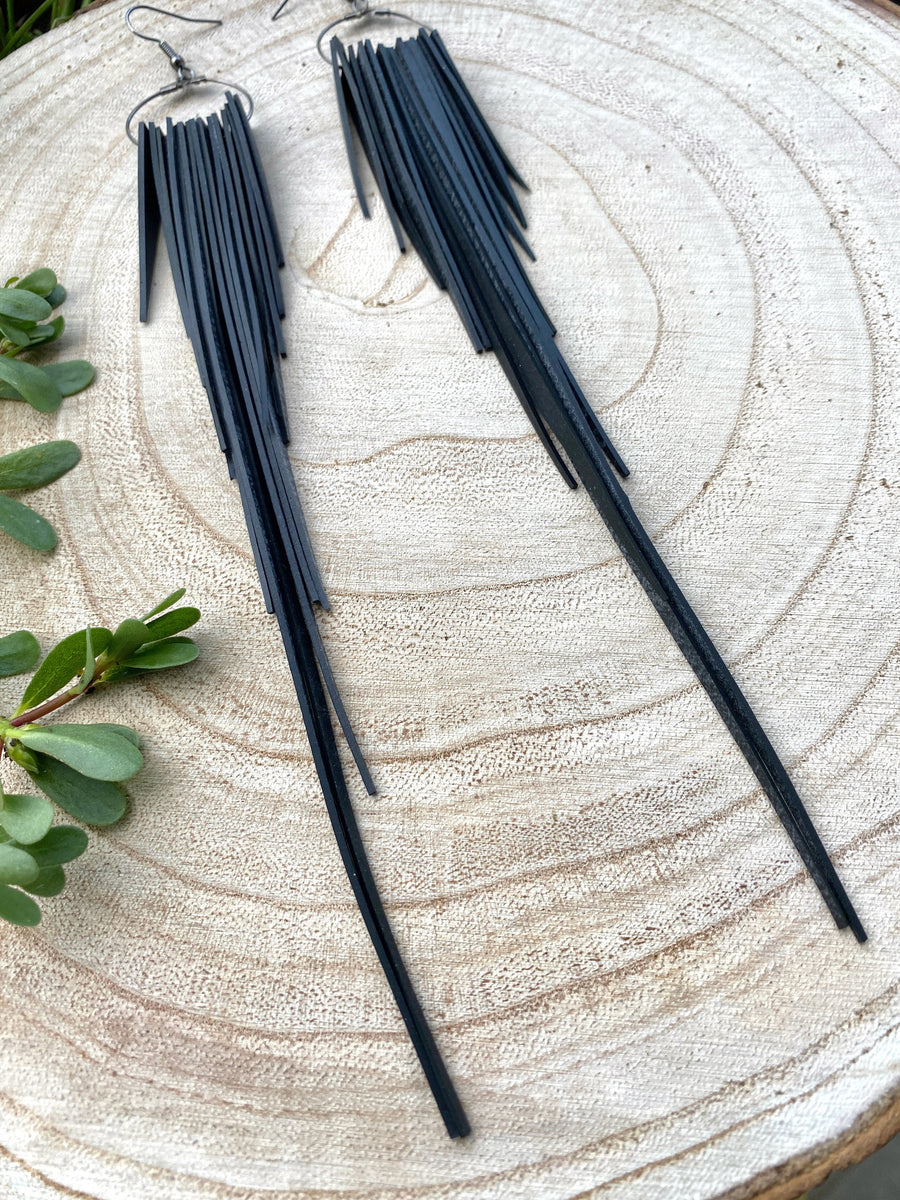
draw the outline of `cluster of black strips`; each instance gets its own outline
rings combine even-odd
[[[553,440],[563,449],[624,556],[714,704],[757,777],[840,929],[849,926],[860,942],[867,936],[798,794],[747,701],[644,530],[612,468],[624,477],[628,472],[596,418],[555,343],[555,331],[531,285],[517,253],[515,243],[533,258],[520,230],[526,223],[510,181],[524,185],[482,116],[437,32],[420,29],[417,36],[374,48],[369,40],[347,49],[334,37],[330,49],[341,119],[357,196],[366,216],[368,209],[355,160],[351,126],[355,127],[403,251],[405,233],[437,284],[448,291],[477,351],[492,349],[548,453],[570,487],[578,486]]]
[[[287,432],[280,360],[285,350],[279,323],[284,311],[278,272],[283,256],[258,152],[240,100],[229,92],[221,115],[158,127],[142,122],[139,128],[140,317],[146,321],[153,259],[161,225],[183,319],[209,400],[219,441],[239,490],[267,609],[278,621],[312,753],[339,849],[365,923],[450,1136],[465,1136],[470,1128],[395,942],[371,872],[342,770],[326,696],[326,688],[369,794],[375,790],[340,699],[315,620],[313,604],[329,605],[310,545],[286,450]]]

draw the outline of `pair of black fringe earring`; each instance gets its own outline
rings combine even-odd
[[[367,40],[349,49],[333,36],[329,55],[354,186],[364,215],[370,213],[355,158],[353,130],[358,136],[403,252],[407,237],[437,284],[448,292],[477,351],[493,350],[553,464],[571,488],[583,482],[610,532],[752,768],[840,929],[849,926],[860,942],[867,935],[790,779],[741,691],[656,551],[616,477],[629,474],[555,344],[555,330],[528,279],[517,250],[533,257],[522,232],[526,221],[512,184],[525,186],[490,129],[436,31],[420,27],[416,36],[375,47]],[[221,115],[158,127],[141,123],[137,134],[141,271],[141,320],[145,320],[157,230],[163,231],[180,307],[231,476],[237,481],[267,609],[277,617],[328,812],[357,902],[450,1136],[464,1136],[471,1130],[395,943],[367,859],[340,764],[328,696],[369,793],[375,790],[338,693],[315,621],[314,605],[329,606],[307,533],[286,452],[287,431],[281,374],[283,301],[277,274],[284,258],[258,152],[240,99],[229,92]],[[148,100],[196,82],[221,82],[195,76],[166,42],[159,42],[179,76]],[[364,16],[403,16],[356,10],[324,29],[317,45],[335,25]]]

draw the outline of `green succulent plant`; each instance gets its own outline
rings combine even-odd
[[[0,291],[0,398],[24,401],[43,414],[55,412],[64,397],[79,392],[90,384],[95,374],[91,364],[83,360],[37,364],[18,357],[58,340],[65,327],[65,317],[51,315],[63,302],[67,294],[52,270],[41,268],[21,278],[13,276]],[[32,549],[49,552],[57,543],[56,534],[49,522],[17,498],[4,493],[34,490],[53,482],[75,466],[81,456],[78,448],[71,441],[54,441],[31,446],[0,457],[0,529]]]
[[[77,464],[81,452],[73,442],[61,440],[39,444],[0,457],[0,528],[18,541],[33,549],[45,551],[53,549],[57,543],[56,532],[51,524],[31,508],[4,492],[33,490],[55,481]]]
[[[66,291],[49,268],[41,268],[23,277],[11,277],[0,290],[0,397],[27,402],[40,412],[55,412],[65,396],[76,394],[91,383],[94,373],[91,364],[82,359],[40,366],[18,359],[20,354],[51,344],[59,338],[65,329],[65,317],[51,315],[66,299]]]
[[[98,688],[148,672],[183,665],[198,657],[197,645],[182,632],[195,624],[201,613],[194,607],[173,608],[185,593],[179,589],[142,617],[123,620],[115,630],[91,626],[65,637],[40,662],[40,645],[32,633],[22,629],[0,638],[0,678],[35,670],[14,713],[0,719],[0,754],[20,766],[44,795],[7,793],[0,784],[0,917],[15,925],[36,925],[42,916],[36,899],[57,895],[66,883],[63,865],[82,854],[88,845],[87,833],[77,826],[53,824],[57,808],[87,825],[108,826],[121,819],[127,807],[122,783],[134,776],[143,763],[137,731],[127,726],[100,722],[91,724],[43,723],[61,708]]]

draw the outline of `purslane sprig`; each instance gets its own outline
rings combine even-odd
[[[10,717],[0,717],[0,753],[22,767],[45,796],[5,793],[0,784],[0,917],[16,925],[36,925],[42,916],[34,897],[55,896],[65,884],[64,865],[85,851],[87,834],[77,826],[53,825],[54,806],[87,825],[108,826],[123,817],[127,800],[121,784],[136,774],[143,762],[137,731],[127,726],[101,722],[90,724],[41,724],[50,715],[96,688],[143,673],[186,664],[198,656],[197,645],[182,632],[195,624],[201,613],[194,607],[173,608],[185,593],[180,588],[141,618],[127,618],[114,631],[92,626],[64,638],[44,657],[27,686],[17,709]],[[13,676],[33,669],[40,659],[40,647],[34,635],[22,629],[0,639],[0,676]]]
[[[0,457],[0,526],[6,533],[30,548],[45,551],[53,549],[57,543],[56,533],[52,525],[42,516],[15,498],[1,493],[7,491],[29,491],[45,486],[61,477],[80,461],[80,450],[72,441],[61,440],[43,443],[22,449]]]
[[[51,314],[66,299],[66,291],[50,268],[41,268],[22,278],[12,277],[0,290],[0,398],[23,400],[41,412],[55,412],[64,397],[80,391],[92,381],[94,374],[92,365],[84,360],[50,363],[40,366],[19,359],[18,355],[55,342],[65,329],[65,319],[61,314],[52,319]]]
[[[64,397],[79,392],[92,382],[95,373],[91,364],[83,360],[39,364],[23,360],[18,356],[51,344],[59,338],[65,327],[65,317],[51,314],[65,299],[67,293],[49,268],[41,268],[21,278],[13,277],[0,290],[0,398],[26,402],[41,413],[54,413]],[[79,462],[80,453],[72,441],[56,441],[33,446],[0,457],[0,529],[32,549],[48,551],[56,546],[56,534],[49,522],[18,499],[1,493],[8,491],[34,490],[58,479]]]

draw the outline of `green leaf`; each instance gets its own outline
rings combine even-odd
[[[131,727],[119,724],[103,723],[94,723],[94,728],[99,728],[112,731],[127,739],[135,746],[139,746],[140,742],[139,735],[136,730]]]
[[[21,331],[29,332],[35,328],[38,323],[34,320],[17,318],[6,316],[2,316],[3,323],[11,325]]]
[[[0,319],[0,334],[16,345],[23,347],[30,345],[31,341],[31,329],[25,328],[21,325],[8,320]],[[38,327],[33,323],[27,323],[32,329]]]
[[[66,362],[48,363],[42,368],[63,396],[70,396],[81,391],[89,385],[94,379],[94,368],[90,363],[84,360],[71,360]]]
[[[105,652],[107,657],[114,661],[119,662],[128,658],[149,639],[147,626],[141,621],[129,617],[118,626]]]
[[[37,786],[64,811],[87,824],[102,826],[113,824],[123,816],[126,808],[126,798],[122,789],[115,784],[88,778],[59,761],[41,754],[36,754],[37,770],[30,773]]]
[[[31,669],[40,657],[40,648],[36,638],[29,631],[19,630],[0,638],[0,677],[6,677],[18,674]]]
[[[22,885],[27,892],[44,898],[55,896],[63,890],[66,880],[65,872],[61,866],[53,865],[39,870],[36,879],[27,885]]]
[[[65,318],[61,315],[46,323],[37,325],[29,334],[29,346],[33,347],[52,343],[60,337],[65,328]]]
[[[40,268],[19,279],[14,287],[32,292],[42,297],[46,297],[57,285],[57,278],[54,272],[48,268]]]
[[[9,497],[0,495],[0,528],[16,540],[33,549],[45,551],[53,550],[57,543],[56,535],[52,526],[42,517],[27,506]]]
[[[0,315],[7,316],[17,320],[43,321],[51,315],[52,309],[48,302],[41,297],[28,290],[23,290],[18,286],[14,288],[0,288]]]
[[[83,694],[92,681],[96,663],[93,647],[90,626],[85,631],[85,660],[81,675],[72,690],[73,695]]]
[[[62,640],[49,652],[27,687],[17,713],[21,713],[41,703],[59,691],[81,671],[85,661],[85,630],[79,630]],[[96,653],[102,653],[106,648],[112,636],[109,630],[102,627],[91,627],[92,647]]]
[[[38,871],[38,864],[30,853],[10,843],[0,845],[0,884],[24,884],[30,882],[36,878]]]
[[[193,607],[183,607],[167,613],[147,623],[146,628],[151,636],[145,640],[155,641],[172,636],[194,625],[200,618],[200,611]]]
[[[63,399],[63,391],[54,379],[51,372],[28,363],[18,361],[5,355],[0,355],[0,379],[11,386],[21,398],[40,412],[55,412]],[[32,295],[24,291],[21,295]]]
[[[195,643],[189,638],[173,637],[163,641],[159,641],[143,647],[121,665],[126,668],[143,670],[159,670],[186,664],[197,658],[199,652]]]
[[[136,670],[115,665],[111,665],[101,676],[101,682],[106,683],[120,681],[127,678],[132,678],[141,674],[141,670]]]
[[[37,904],[22,892],[14,888],[6,886],[0,886],[0,916],[10,923],[19,926],[35,926],[41,921],[41,913]]]
[[[0,812],[0,825],[9,836],[22,845],[28,845],[43,838],[51,826],[53,818],[53,806],[41,797],[30,795],[6,795],[3,799],[3,806]]]
[[[66,290],[63,285],[57,283],[53,289],[44,297],[50,305],[54,309],[60,306],[66,298],[67,294]]]
[[[17,730],[17,736],[29,750],[47,755],[64,763],[91,779],[106,781],[123,781],[135,775],[144,761],[141,752],[130,740],[119,733],[98,725],[61,724],[44,727],[38,726],[24,726]]]
[[[146,622],[160,613],[169,608],[184,596],[186,592],[186,588],[181,588],[174,591],[155,607],[143,616],[140,621]]]
[[[30,847],[29,853],[41,869],[66,863],[73,860],[85,852],[88,842],[88,836],[84,831],[74,826],[63,826],[52,827],[41,840]]]
[[[0,489],[13,490],[33,489],[47,485],[59,478],[75,466],[80,458],[80,450],[72,441],[60,440],[35,445],[0,457]]]

